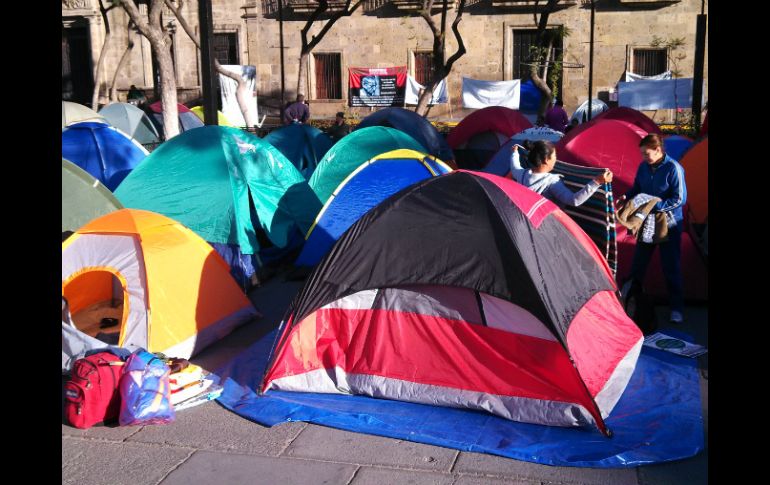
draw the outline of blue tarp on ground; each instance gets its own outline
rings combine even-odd
[[[319,214],[300,254],[295,262],[295,266],[315,266],[326,254],[343,233],[368,211],[390,196],[411,185],[427,178],[449,172],[450,168],[418,152],[403,150],[399,150],[392,157],[385,153],[384,158],[369,161],[364,164],[348,179],[339,186]]]
[[[271,391],[260,397],[254,392],[262,377],[276,332],[271,332],[218,371],[226,389],[218,402],[241,416],[267,426],[292,421],[305,421],[336,428],[468,451],[498,455],[519,460],[557,466],[610,468],[631,467],[692,457],[704,448],[704,435],[697,361],[658,350],[643,347],[636,369],[624,393],[606,422],[614,434],[612,438],[606,438],[595,428],[565,428],[513,422],[482,412],[378,399],[362,396]]]
[[[148,155],[147,151],[140,145],[113,127],[103,123],[87,122],[82,122],[71,125],[62,131],[62,157],[72,162],[93,176],[113,192],[128,174]]]

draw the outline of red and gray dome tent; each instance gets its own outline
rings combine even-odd
[[[548,200],[510,180],[489,174],[459,171],[418,182],[385,200],[349,228],[315,269],[291,305],[279,331],[260,390],[358,394],[435,405],[483,410],[514,421],[561,426],[596,425],[604,434],[609,434],[604,422],[622,394],[634,370],[644,337],[620,306],[608,266],[592,242],[573,221]]]

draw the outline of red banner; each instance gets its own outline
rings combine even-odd
[[[407,72],[407,66],[384,68],[349,68],[349,106],[354,107],[370,106],[379,107],[404,106]]]

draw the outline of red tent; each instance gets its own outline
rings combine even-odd
[[[481,109],[472,113],[461,121],[448,135],[447,142],[453,151],[456,165],[461,168],[476,170],[483,170],[502,146],[515,134],[533,126],[526,117],[519,112],[505,107],[496,106]]]
[[[195,115],[195,113],[185,106],[181,104],[177,103],[179,126],[180,133],[196,128],[204,126],[203,121]],[[165,132],[163,123],[162,106],[161,100],[149,105],[150,114],[151,114],[150,118],[153,122],[157,130],[165,137]]]
[[[498,135],[499,141],[497,149],[513,135],[533,126],[531,122],[520,112],[506,107],[495,106],[481,109],[472,113],[463,119],[447,136],[447,142],[452,149],[459,148],[465,148],[470,139],[488,132]]]
[[[648,133],[662,134],[660,128],[647,116],[641,112],[632,108],[626,107],[614,107],[594,117],[593,120],[610,119],[614,119],[631,123],[639,127]]]
[[[631,188],[641,159],[639,143],[643,137],[647,135],[646,131],[631,123],[614,119],[602,120],[597,117],[589,123],[582,124],[565,135],[556,145],[558,159],[568,163],[584,166],[608,168],[614,172],[613,187],[615,192],[622,194]]]
[[[639,148],[639,142],[647,133],[639,127],[630,123],[613,119],[601,119],[597,117],[589,123],[581,125],[568,133],[556,146],[558,159],[577,165],[592,167],[606,167],[614,172],[613,189],[615,200],[632,188],[638,167],[642,160]],[[684,294],[687,299],[705,300],[707,296],[707,269],[699,253],[688,232],[684,231],[682,238],[682,255],[681,264],[684,282]],[[619,224],[617,230],[618,252],[618,263],[617,282],[624,282],[629,276],[636,240]],[[645,290],[655,296],[666,296],[666,288],[660,262],[659,252],[656,252],[645,279]]]
[[[702,123],[701,130],[700,129],[699,137],[704,137],[708,135],[708,112],[707,112]]]
[[[510,420],[560,426],[595,426],[606,433],[604,422],[621,396],[633,372],[644,337],[626,315],[615,296],[616,287],[607,264],[587,235],[552,202],[508,179],[478,172],[457,171],[420,182],[379,204],[348,229],[310,275],[281,324],[261,390],[359,394],[381,398],[486,411]],[[456,244],[458,234],[464,234],[463,244]]]
[[[150,110],[155,113],[162,113],[162,104],[161,100],[156,102],[149,105]],[[191,112],[191,110],[182,104],[178,103],[177,104],[178,113],[182,113]]]

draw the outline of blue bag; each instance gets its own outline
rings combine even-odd
[[[170,393],[169,380],[170,368],[162,359],[144,350],[140,349],[131,354],[124,367],[120,382],[121,407],[118,421],[121,426],[133,425],[164,424],[172,422],[175,418],[174,410],[170,402]]]

